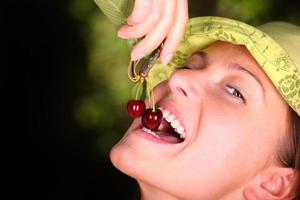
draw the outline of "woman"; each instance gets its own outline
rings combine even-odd
[[[296,49],[300,49],[300,28],[286,23],[269,23],[256,28],[238,21],[217,17],[202,17],[191,19],[185,29],[184,39],[167,66],[158,62],[150,72],[149,78],[155,86],[154,93],[157,107],[164,113],[164,122],[157,132],[144,129],[140,119],[135,119],[121,141],[112,148],[110,156],[114,166],[124,173],[136,179],[141,189],[141,199],[149,199],[228,200],[242,199],[251,200],[279,200],[296,199],[299,191],[300,145],[300,60]],[[168,49],[163,51],[161,60],[167,64],[169,60],[164,52],[173,52]],[[176,129],[177,135],[173,134]]]

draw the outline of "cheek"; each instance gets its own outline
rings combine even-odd
[[[227,109],[228,107],[220,105],[220,107],[215,105],[213,106],[206,106],[209,110],[204,108],[201,120],[200,120],[198,133],[191,148],[187,154],[191,154],[192,166],[196,166],[195,169],[198,170],[205,182],[213,184],[217,179],[220,188],[225,188],[229,189],[241,185],[251,178],[267,164],[273,151],[274,141],[270,141],[268,137],[267,131],[261,123],[260,117],[254,118],[244,113],[240,113],[231,109]]]

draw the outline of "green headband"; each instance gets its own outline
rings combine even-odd
[[[171,61],[167,66],[157,62],[149,73],[148,77],[151,85],[153,86],[169,78],[173,71],[182,66],[193,53],[199,50],[207,47],[218,41],[224,41],[239,45],[244,45],[257,61],[276,87],[282,96],[286,101],[297,113],[300,117],[300,31],[300,27],[283,22],[271,22],[260,26],[256,28],[242,22],[231,19],[219,17],[199,17],[190,19],[187,25],[183,40],[173,57]]]

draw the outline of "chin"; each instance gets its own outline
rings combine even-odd
[[[125,174],[134,177],[136,169],[137,163],[137,149],[132,145],[128,142],[128,136],[130,133],[134,125],[132,125],[128,130],[123,137],[118,143],[114,145],[110,151],[110,160],[114,167],[116,168]]]
[[[122,172],[126,174],[128,173],[127,170],[131,164],[131,158],[130,153],[128,153],[124,147],[118,143],[119,144],[114,145],[110,152],[110,158],[111,162],[115,168],[116,168]]]

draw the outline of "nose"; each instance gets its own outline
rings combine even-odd
[[[200,97],[201,91],[200,87],[199,76],[197,79],[197,72],[194,70],[188,70],[182,69],[184,70],[179,70],[174,72],[171,76],[168,83],[169,83],[169,87],[171,91],[171,93],[178,97],[183,98],[191,98],[196,99]]]

